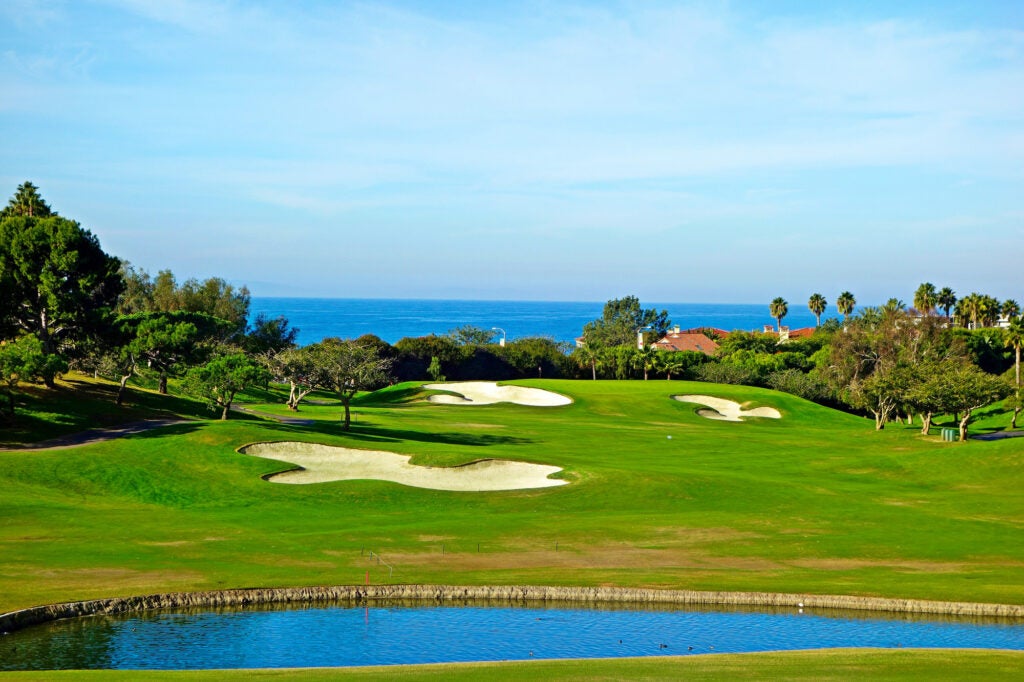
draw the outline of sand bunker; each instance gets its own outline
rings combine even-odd
[[[504,460],[487,459],[456,467],[429,467],[409,464],[410,456],[382,451],[359,450],[311,443],[288,442],[250,444],[238,450],[244,454],[294,463],[303,469],[271,475],[266,479],[276,483],[306,484],[345,480],[369,479],[389,481],[415,487],[449,491],[498,491],[563,486],[569,481],[547,478],[552,474],[561,471],[559,467]]]
[[[469,405],[487,405],[504,402],[530,406],[550,407],[567,405],[573,403],[570,398],[556,393],[540,389],[515,386],[500,386],[493,382],[455,382],[451,383],[425,385],[424,389],[446,391],[459,395],[433,395],[428,398],[429,402],[444,404]]]
[[[761,407],[745,410],[735,401],[703,395],[678,395],[673,397],[678,401],[706,405],[709,409],[697,410],[700,416],[710,419],[738,422],[742,421],[744,417],[757,417],[779,419],[782,415],[777,409],[769,407]]]

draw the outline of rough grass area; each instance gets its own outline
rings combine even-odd
[[[334,669],[233,670],[177,672],[157,671],[79,671],[32,673],[0,673],[0,678],[22,682],[41,680],[91,681],[95,680],[170,681],[329,680],[400,680],[412,682],[422,680],[681,680],[755,680],[776,679],[799,680],[982,680],[1017,680],[1024,669],[1024,652],[953,650],[840,650],[613,659],[455,664]]]

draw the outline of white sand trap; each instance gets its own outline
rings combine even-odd
[[[307,484],[345,480],[369,479],[389,481],[414,487],[451,491],[500,491],[551,487],[565,485],[569,481],[547,478],[552,474],[562,471],[559,467],[504,460],[487,459],[456,467],[433,467],[410,465],[410,456],[388,452],[361,450],[310,443],[288,442],[250,444],[238,450],[244,454],[294,463],[303,469],[271,475],[266,479],[276,483]]]
[[[424,389],[446,391],[459,395],[434,395],[427,398],[429,402],[444,404],[463,405],[487,405],[506,402],[530,406],[551,407],[571,404],[572,400],[565,396],[546,390],[509,385],[501,386],[493,382],[459,382],[425,385]]]
[[[742,421],[744,417],[756,417],[780,419],[782,414],[776,409],[769,407],[761,407],[745,410],[735,401],[703,395],[678,395],[673,397],[679,401],[704,405],[711,409],[697,410],[700,416],[710,419],[738,422]]]

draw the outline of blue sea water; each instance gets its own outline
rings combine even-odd
[[[568,342],[581,335],[584,324],[601,316],[604,302],[500,301],[462,300],[284,298],[252,298],[252,315],[262,313],[271,317],[284,315],[293,327],[299,329],[299,344],[304,345],[317,342],[326,337],[355,338],[364,334],[374,334],[392,344],[403,338],[445,333],[459,326],[470,325],[486,329],[502,328],[509,339],[537,336],[544,336]],[[766,324],[774,324],[767,303],[754,304],[659,303],[642,301],[643,307],[667,310],[673,323],[683,328],[703,326],[734,330],[759,330]],[[794,329],[815,325],[815,317],[806,307],[792,303],[783,323]],[[836,313],[827,312],[823,320]]]

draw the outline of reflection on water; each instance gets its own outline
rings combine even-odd
[[[370,606],[348,604],[157,612],[115,617],[94,617],[57,622],[0,637],[0,670],[91,668],[174,669],[318,667],[543,658],[617,657],[673,654],[678,655],[846,647],[935,647],[1024,649],[1024,624],[1019,620],[815,610],[801,613],[788,609],[646,607],[642,609],[552,604],[543,607],[466,605],[460,606],[425,606],[421,603],[378,602]]]

